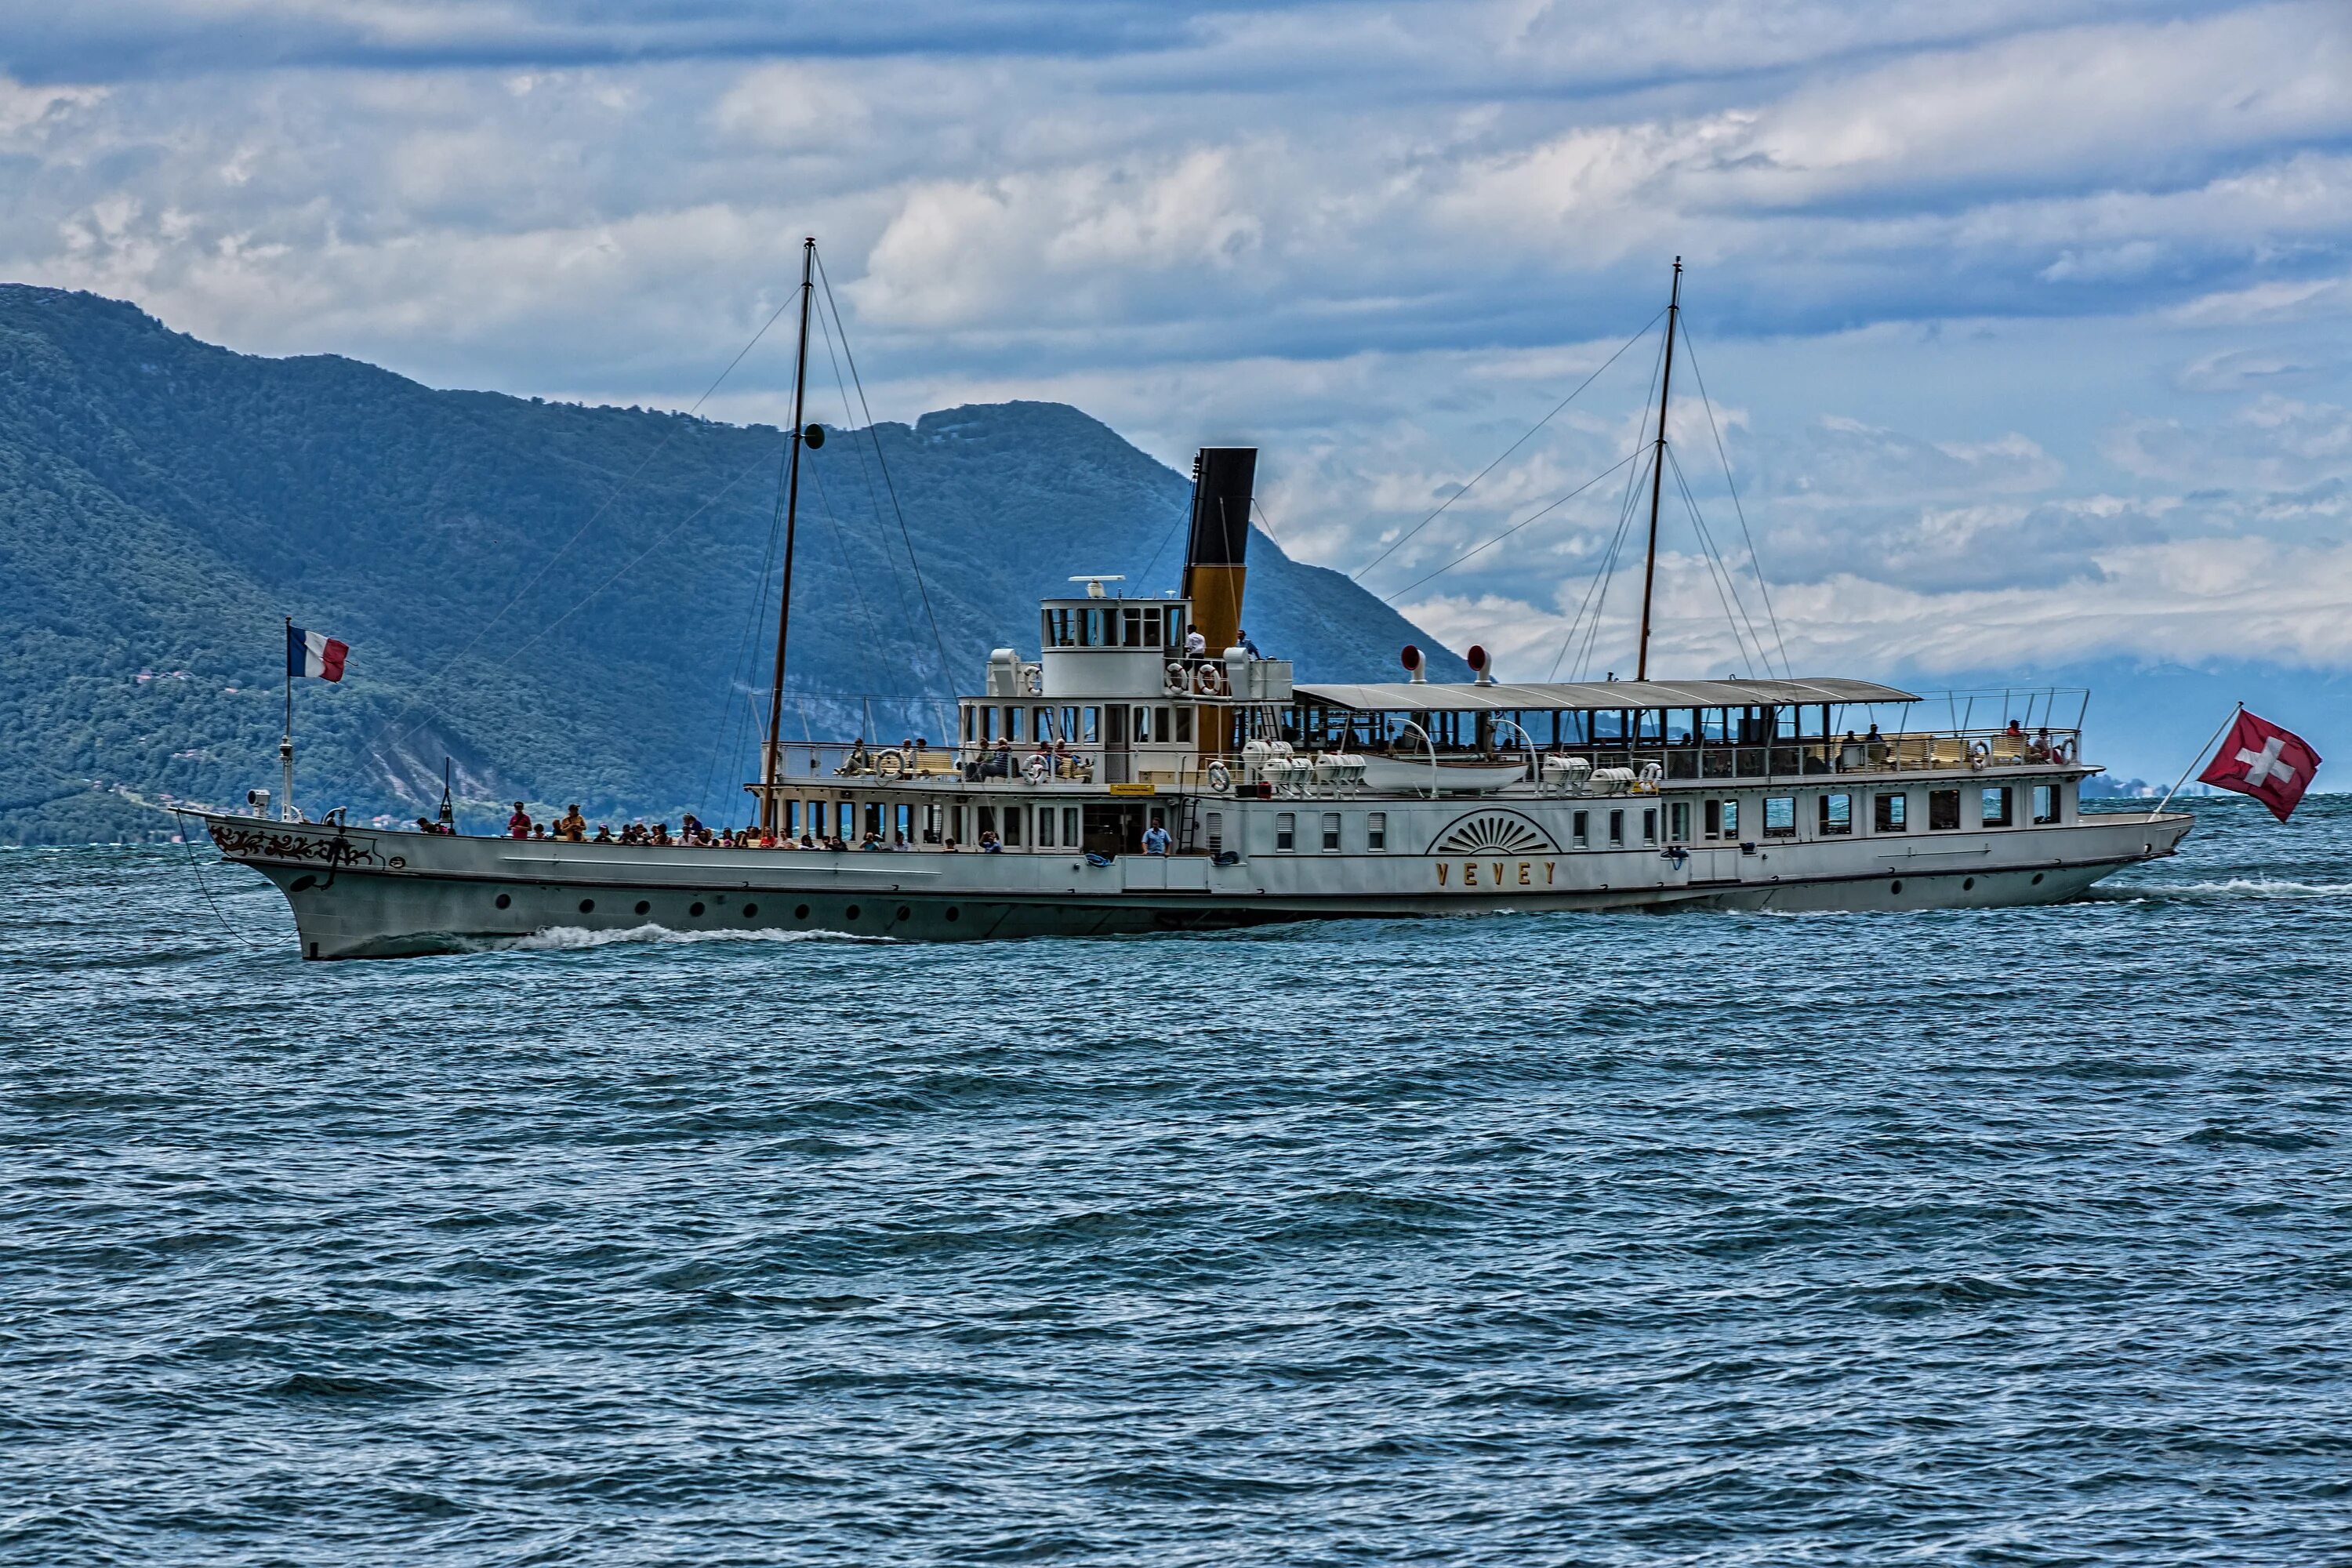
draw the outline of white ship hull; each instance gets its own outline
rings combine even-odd
[[[2062,902],[2124,867],[2172,853],[2191,823],[2186,814],[2103,814],[2043,826],[1685,847],[1560,848],[1568,807],[1593,803],[1549,798],[1510,801],[1508,808],[1545,835],[1540,847],[1415,853],[1248,852],[1222,866],[1208,855],[1122,856],[1101,867],[1073,852],[738,850],[450,837],[290,824],[225,815],[205,819],[225,853],[267,875],[289,898],[306,958],[329,959],[463,951],[555,930],[821,931],[919,941],[1207,930],[1311,919],[1423,917],[1507,911],[1706,910],[1853,911],[1979,908]],[[1411,803],[1379,801],[1399,835],[1412,832]],[[1260,816],[1324,802],[1225,802]],[[1419,807],[1458,817],[1460,801]]]

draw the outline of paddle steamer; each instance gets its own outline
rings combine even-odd
[[[1197,458],[1183,584],[1175,595],[1130,598],[1109,574],[1041,602],[1034,658],[1009,643],[990,654],[981,687],[958,700],[958,732],[943,744],[897,748],[779,742],[790,564],[761,777],[745,785],[770,836],[850,848],[721,847],[462,837],[211,812],[205,823],[223,855],[268,877],[287,897],[308,959],[442,952],[555,930],[831,931],[908,940],[1201,931],[1311,919],[1465,915],[1501,910],[1910,910],[2059,902],[2125,867],[2173,853],[2191,824],[2185,813],[2081,812],[2081,727],[2047,711],[1924,719],[1916,694],[1852,679],[1647,679],[1647,584],[1639,679],[1507,683],[1473,649],[1473,682],[1431,682],[1410,647],[1403,679],[1380,684],[1296,684],[1290,661],[1256,657],[1239,641],[1255,450],[1219,447]],[[817,437],[795,411],[788,485],[795,498],[800,447]]]

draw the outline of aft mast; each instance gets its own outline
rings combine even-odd
[[[764,750],[761,813],[762,827],[772,832],[778,828],[780,807],[777,795],[782,759],[782,699],[785,677],[796,521],[798,473],[805,432],[803,422],[805,380],[812,302],[814,237],[804,238],[793,404],[784,499],[784,533],[783,560],[768,729],[768,742]]]
[[[1636,676],[1637,680],[1647,680],[1647,651],[1650,638],[1664,465],[1666,459],[1666,422],[1675,329],[1678,317],[1679,286],[1682,265],[1678,257],[1675,259],[1662,379],[1658,427],[1653,463],[1653,492],[1648,534]]]

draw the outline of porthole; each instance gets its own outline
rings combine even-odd
[[[899,921],[904,921],[909,919],[911,911],[908,906],[901,905],[897,908],[895,919]]]
[[[860,906],[854,904],[846,907],[845,915],[846,920],[854,921],[859,918],[860,912]]]
[[[957,907],[950,906],[944,911],[945,920],[951,922],[959,919],[960,911]]]
[[[1975,879],[1972,877],[1964,879],[1963,887],[1963,891],[1972,890],[1975,885]]]
[[[1891,883],[1890,891],[1895,894],[1899,894],[1902,890],[1903,884],[1899,879]]]
[[[755,903],[747,903],[742,908],[742,915],[746,920],[755,918],[759,910]]]
[[[650,910],[649,900],[639,900],[635,906],[635,912],[641,916],[648,914]]]
[[[794,919],[803,921],[809,918],[810,910],[809,906],[802,904],[795,907],[794,913]]]
[[[298,878],[289,885],[289,891],[293,893],[306,891],[317,885],[317,879],[311,875],[306,874]]]
[[[593,912],[595,906],[593,899],[582,900],[579,905],[579,911],[584,914]]]
[[[501,893],[496,897],[495,904],[498,909],[504,910],[509,907],[511,902],[510,894]]]
[[[2037,885],[2041,884],[2044,879],[2044,873],[2035,873],[2032,879],[2032,884]]]
[[[689,905],[689,915],[693,917],[701,917],[705,911],[705,905],[699,901],[695,901]]]

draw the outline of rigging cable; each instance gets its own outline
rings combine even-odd
[[[1607,575],[1613,571],[1615,560],[1642,482],[1654,461],[1654,447],[1649,456],[1629,477],[1615,531],[1602,559],[1601,569],[1589,584],[1576,617],[1572,619],[1547,679],[1557,678],[1560,665],[1575,640],[1587,606],[1592,606],[1594,629],[1599,626],[1600,605],[1605,605]],[[1664,345],[1663,340],[1643,402],[1643,415],[1636,434],[1640,438],[1638,448],[1651,445],[1647,437],[1650,394],[1654,391],[1663,370]],[[1589,658],[1592,637],[1589,631],[1576,667],[1571,667],[1571,674]],[[1600,593],[1599,605],[1593,600],[1596,590]]]
[[[764,453],[753,463],[740,470],[717,491],[563,612],[528,638],[510,648],[505,656],[484,670],[486,675],[504,668],[523,652],[570,618],[684,529],[719,503],[755,469],[765,466]],[[429,717],[397,736],[392,744],[397,745],[424,726]]]
[[[542,561],[537,572],[492,616],[478,626],[472,637],[420,684],[416,693],[376,732],[377,742],[435,688],[467,654],[551,572],[558,561],[601,519],[695,416],[791,305],[789,298],[779,305],[683,416],[675,416],[659,439],[638,464],[611,489],[604,500],[564,543]],[[415,731],[414,726],[400,738]]]
[[[1749,555],[1751,569],[1757,577],[1760,595],[1778,646],[1784,675],[1791,669],[1786,655],[1785,642],[1769,592],[1769,586],[1761,568],[1760,555],[1754,543],[1734,481],[1727,450],[1716,423],[1703,377],[1697,365],[1690,336],[1685,327],[1683,335],[1686,358],[1690,363],[1726,475],[1727,484]]]
[[[1349,576],[1351,581],[1361,577],[1454,503],[1551,421],[1667,313],[1663,309],[1622,344],[1605,362],[1507,448],[1434,510]]]
[[[1717,548],[1678,462],[1670,450],[1668,459],[1680,495],[1689,511],[1701,545],[1710,578],[1734,638],[1738,661],[1753,668],[1760,667],[1768,678],[1773,673],[1760,641],[1730,578],[1729,570]],[[1748,637],[1756,641],[1755,658],[1751,660],[1748,640],[1741,638],[1741,623],[1747,624]]]
[[[1576,488],[1502,532],[1494,536],[1413,583],[1383,596],[1383,603],[1393,604],[1397,598],[1411,592],[1543,518],[1627,464],[1635,462],[1641,456],[1638,447],[1634,451],[1601,470]]]
[[[952,681],[952,669],[907,526],[888,470],[867,399],[840,320],[821,255],[816,257],[816,268],[828,306],[841,336],[841,348],[866,421],[865,433],[873,443],[876,457],[908,557],[924,609],[940,660],[941,680]]]

